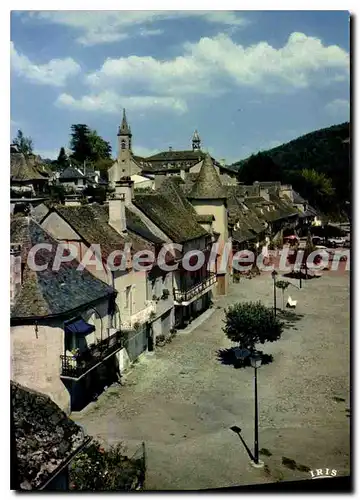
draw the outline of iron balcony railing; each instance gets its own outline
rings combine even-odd
[[[216,283],[217,279],[215,272],[210,274],[201,281],[190,288],[186,290],[182,289],[178,289],[174,288],[174,300],[179,303],[189,301]]]
[[[85,374],[112,354],[121,348],[123,337],[122,332],[118,331],[102,340],[78,354],[73,356],[69,355],[60,355],[61,361],[61,376],[77,379]]]

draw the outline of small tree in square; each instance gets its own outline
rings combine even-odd
[[[245,302],[243,303],[237,303],[229,307],[225,312],[225,325],[223,330],[228,338],[232,341],[238,343],[242,349],[247,349],[251,351],[255,350],[255,344],[275,341],[279,339],[282,333],[284,326],[283,322],[276,318],[272,308],[268,308],[260,302]]]
[[[276,282],[276,287],[282,290],[282,294],[283,310],[285,306],[284,301],[284,297],[285,289],[286,291],[290,284],[290,282],[281,280],[280,280]]]

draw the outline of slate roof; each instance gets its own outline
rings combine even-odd
[[[139,216],[135,212],[131,210],[131,207],[125,207],[126,221],[127,226],[128,230],[151,242],[155,244],[160,244],[165,242],[152,232]]]
[[[196,217],[197,222],[202,223],[210,223],[215,220],[215,219],[214,215],[210,214],[197,214]]]
[[[25,182],[37,180],[47,181],[47,177],[39,172],[37,165],[38,161],[38,157],[32,156],[26,157],[21,153],[10,153],[10,178],[11,182]]]
[[[50,397],[11,381],[12,435],[16,449],[17,481],[21,490],[39,490],[50,480],[55,476],[59,469],[71,460],[90,440],[82,428],[76,424],[52,401]]]
[[[61,173],[59,177],[59,180],[63,180],[63,181],[67,180],[78,179],[83,179],[84,175],[78,170],[74,167],[70,165],[71,166],[66,167]]]
[[[298,192],[294,191],[293,192],[293,203],[296,204],[306,204],[307,202]]]
[[[115,250],[123,250],[127,242],[132,243],[131,250],[132,254],[142,250],[154,250],[154,245],[139,235],[136,231],[145,233],[145,229],[140,224],[138,218],[126,208],[126,217],[129,231],[127,235],[122,235],[109,224],[109,210],[107,205],[102,205],[95,203],[91,204],[75,206],[67,206],[59,205],[54,208],[73,228],[86,242],[88,245],[95,244],[99,244],[103,258],[106,259]],[[135,233],[131,232],[131,228],[135,228]],[[150,239],[150,230],[147,233]]]
[[[292,205],[291,201],[288,201],[272,193],[269,193],[269,195],[270,201],[274,203],[277,209],[279,214],[278,219],[286,218],[292,216],[294,216],[298,214],[298,210]]]
[[[180,243],[204,236],[208,234],[197,221],[197,215],[195,210],[178,187],[177,181],[173,178],[166,178],[162,184],[159,190],[153,194],[139,194],[135,192],[134,204],[146,215],[166,234],[175,242]]]
[[[94,303],[116,293],[114,289],[95,277],[86,270],[78,271],[79,260],[74,260],[61,264],[59,270],[53,270],[54,260],[59,243],[35,221],[28,217],[17,217],[11,219],[10,230],[10,240],[12,244],[20,244],[23,267],[22,282],[21,288],[15,299],[14,303],[11,309],[11,320],[21,320],[43,318],[51,316],[64,316],[91,303]],[[31,270],[27,262],[29,252],[35,244],[46,243],[51,245],[51,250],[45,249],[38,249],[35,258],[35,264],[48,264],[46,269],[41,271]]]
[[[219,176],[214,166],[210,155],[207,154],[204,159],[199,173],[188,196],[189,199],[196,199],[201,200],[210,199],[223,199],[227,197],[226,191],[222,184]]]

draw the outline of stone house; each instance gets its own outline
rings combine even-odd
[[[64,187],[67,191],[74,192],[82,192],[88,183],[87,177],[84,174],[80,169],[70,165],[63,170],[60,174],[58,178],[58,183]]]
[[[168,336],[174,325],[174,302],[172,294],[163,292],[172,290],[172,273],[161,271],[155,263],[151,270],[135,270],[133,264],[133,257],[138,253],[149,251],[156,256],[164,241],[152,228],[147,226],[131,202],[133,190],[132,182],[123,180],[116,188],[115,196],[106,205],[92,204],[67,207],[59,205],[48,210],[47,214],[41,218],[41,224],[57,239],[77,246],[80,260],[83,258],[88,248],[95,244],[100,246],[101,254],[100,265],[87,264],[87,269],[95,276],[114,287],[117,292],[116,305],[116,326],[123,331],[128,331],[129,339],[119,353],[119,366],[122,371],[142,353],[152,349],[158,335]],[[113,252],[124,252],[126,245],[130,246],[130,256],[124,269],[112,270],[108,264],[108,260]],[[138,326],[138,333],[134,333],[134,326]],[[118,267],[121,262],[113,262]]]
[[[11,397],[11,489],[27,491],[69,491],[69,465],[72,461],[88,444],[92,439],[85,434],[83,429],[72,421],[48,395],[32,390],[15,382],[10,381]]]
[[[43,195],[49,182],[47,170],[46,172],[40,158],[34,155],[26,156],[15,149],[13,149],[10,154],[10,180],[11,198],[32,197]]]
[[[28,217],[19,217],[11,220],[11,242],[15,251],[15,257],[12,261],[11,275],[12,299],[10,320],[11,358],[11,379],[28,387],[48,394],[65,412],[84,406],[101,388],[101,384],[105,385],[118,378],[118,361],[114,355],[122,348],[122,340],[116,326],[115,312],[116,290],[95,277],[85,269],[78,271],[79,261],[75,259],[56,265],[56,252],[64,252],[56,240],[35,221]],[[33,263],[39,266],[36,270]]]
[[[167,243],[173,243],[183,246],[179,253],[173,252],[176,257],[177,267],[173,273],[173,287],[172,291],[175,303],[175,321],[176,327],[181,328],[210,306],[217,280],[216,269],[212,273],[208,268],[208,262],[212,245],[215,235],[204,228],[198,220],[198,215],[193,207],[182,193],[174,179],[168,178],[162,184],[156,192],[143,194],[135,193],[133,203],[145,217],[149,220],[167,236]],[[202,266],[198,269],[193,271],[185,268],[183,257],[191,251],[203,252],[205,258]],[[213,221],[213,217],[207,217],[203,224],[210,227]],[[189,260],[190,266],[196,264],[196,256],[193,264]]]

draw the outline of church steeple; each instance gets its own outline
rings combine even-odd
[[[123,112],[123,114],[122,121],[117,134],[118,138],[119,154],[124,150],[131,151],[131,141],[132,135],[130,127],[127,122],[126,111],[124,107]]]
[[[197,130],[196,129],[193,135],[192,142],[192,147],[193,151],[196,150],[200,150],[201,148],[201,140]]]
[[[125,107],[123,110],[123,116],[121,124],[119,128],[118,136],[123,135],[132,137],[131,136],[131,131],[129,126],[127,122],[126,113]]]

